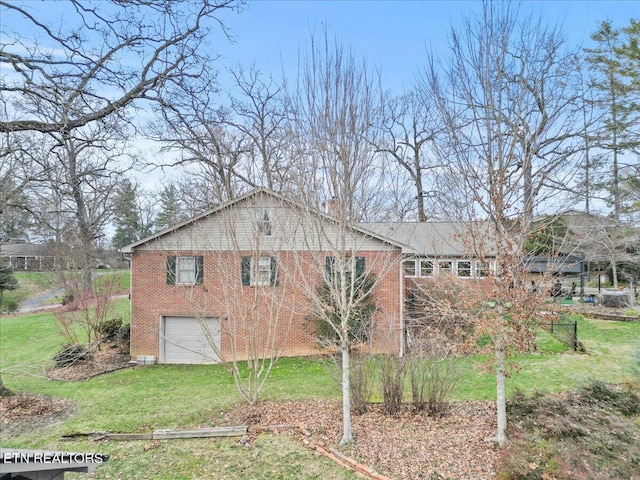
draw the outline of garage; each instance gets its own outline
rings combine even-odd
[[[162,320],[160,343],[161,348],[160,355],[161,363],[182,364],[193,364],[216,363],[221,361],[208,340],[204,329],[207,329],[209,336],[219,350],[220,344],[220,318],[208,317],[203,319],[187,316],[165,316]]]

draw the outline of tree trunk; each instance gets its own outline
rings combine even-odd
[[[350,377],[349,379],[350,362],[348,346],[348,332],[344,332],[343,335],[341,352],[342,358],[342,379],[343,431],[343,435],[340,444],[344,445],[353,441],[351,420],[350,407]]]
[[[612,272],[612,276],[613,288],[618,288],[618,282],[617,267],[615,259],[614,258],[611,262]]]
[[[497,415],[497,432],[496,441],[501,447],[507,439],[506,433],[507,427],[506,399],[505,390],[505,377],[504,348],[501,344],[496,347],[496,375],[497,397],[496,401]]]

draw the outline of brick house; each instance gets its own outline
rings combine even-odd
[[[259,189],[188,221],[179,224],[120,249],[131,258],[131,340],[130,351],[132,358],[161,363],[207,363],[247,358],[251,349],[259,355],[276,354],[288,356],[317,353],[316,340],[306,318],[314,306],[315,293],[330,269],[338,262],[350,271],[371,273],[377,281],[372,295],[377,308],[373,316],[373,329],[370,342],[374,352],[402,353],[403,341],[404,272],[402,262],[407,246],[361,227],[343,227],[328,214],[304,208],[281,195],[263,189]]]

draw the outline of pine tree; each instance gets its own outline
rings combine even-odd
[[[157,215],[155,220],[156,230],[162,230],[176,224],[185,219],[181,201],[179,191],[175,184],[164,185],[160,193],[160,211]]]
[[[587,62],[591,65],[593,77],[591,87],[596,91],[595,105],[603,114],[603,123],[596,137],[596,146],[611,154],[611,177],[606,187],[611,194],[615,218],[619,221],[622,208],[620,158],[623,153],[635,150],[640,146],[639,120],[640,106],[638,102],[638,26],[636,21],[626,29],[614,29],[609,21],[604,21],[591,37],[597,44],[596,48],[585,49]]]
[[[14,275],[12,270],[6,267],[0,266],[0,305],[2,305],[2,300],[3,294],[5,290],[14,290],[18,288],[18,282]]]
[[[141,239],[144,233],[142,232],[140,218],[136,202],[137,194],[137,187],[130,180],[125,180],[118,188],[114,205],[114,223],[116,230],[112,242],[112,246],[117,249]]]

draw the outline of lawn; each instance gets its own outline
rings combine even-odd
[[[78,451],[96,451],[111,455],[111,460],[96,471],[95,478],[165,478],[168,463],[174,478],[355,478],[328,461],[312,455],[293,437],[267,435],[259,437],[255,449],[248,450],[232,440],[198,440],[118,442],[95,443],[89,440],[60,442],[59,437],[64,433],[93,431],[132,432],[149,431],[160,428],[192,428],[216,425],[227,410],[241,401],[231,378],[222,365],[185,366],[169,365],[130,368],[77,383],[52,382],[43,375],[53,354],[64,342],[50,313],[0,317],[0,360],[6,385],[13,390],[67,399],[77,407],[71,416],[41,429],[0,436],[4,447],[42,448]],[[587,353],[573,353],[546,332],[540,332],[538,338],[539,352],[513,359],[519,369],[508,381],[509,396],[517,389],[530,393],[536,389],[559,391],[572,389],[590,378],[601,378],[613,383],[631,380],[631,353],[640,336],[640,324],[580,319],[578,328],[580,340],[586,345]],[[273,400],[340,399],[339,389],[325,362],[316,358],[289,358],[278,361],[263,393],[263,398]],[[454,394],[454,400],[490,400],[495,398],[494,378],[476,366],[487,358],[473,357],[462,360],[463,376]],[[117,313],[128,321],[128,299],[120,299]]]
[[[2,311],[10,306],[16,309],[22,301],[37,295],[60,287],[55,280],[54,272],[14,272],[14,275],[18,282],[18,288],[14,290],[8,290],[3,292],[2,303],[0,306],[0,311]],[[130,284],[130,270],[94,270],[94,286],[99,289],[106,284],[108,279],[114,279],[115,289],[119,292],[125,292],[129,290]],[[60,303],[62,296],[60,295],[46,302],[48,304],[53,304]]]

